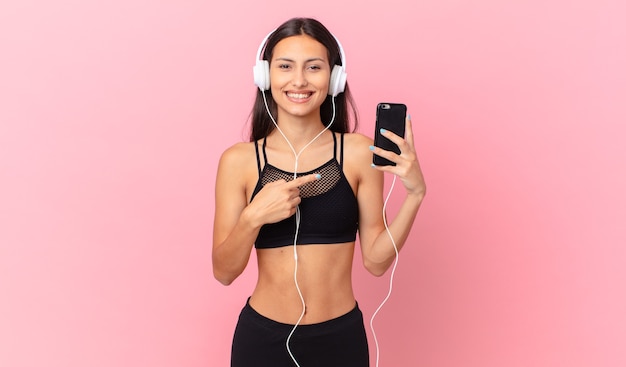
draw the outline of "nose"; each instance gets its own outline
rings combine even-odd
[[[305,71],[301,69],[298,69],[294,71],[292,82],[293,86],[299,87],[306,86],[308,83],[306,76]]]

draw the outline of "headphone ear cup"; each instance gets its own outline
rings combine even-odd
[[[335,97],[340,93],[344,92],[347,78],[347,75],[344,70],[342,66],[338,65],[334,65],[331,75],[330,79],[329,88],[328,94]]]
[[[253,73],[255,85],[257,85],[262,92],[269,89],[270,85],[269,68],[269,62],[266,60],[258,60],[253,68]]]

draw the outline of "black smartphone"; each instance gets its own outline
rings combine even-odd
[[[374,139],[374,145],[383,149],[394,152],[397,154],[401,154],[399,147],[394,143],[380,134],[380,128],[385,129],[392,132],[401,137],[404,137],[405,131],[405,121],[407,108],[406,105],[399,103],[378,103],[376,111],[376,121]],[[373,159],[373,163],[380,166],[389,165],[395,165],[395,163],[387,159],[374,154]]]

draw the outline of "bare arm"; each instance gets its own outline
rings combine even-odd
[[[392,242],[384,227],[382,208],[383,203],[382,194],[382,172],[387,172],[397,175],[404,185],[406,192],[405,198],[393,222],[389,223],[389,228],[399,251],[403,247],[412,227],[415,218],[426,192],[426,188],[415,150],[413,140],[411,121],[407,117],[406,122],[406,137],[403,139],[390,132],[383,134],[399,146],[401,151],[400,155],[377,148],[373,148],[373,153],[395,162],[397,166],[378,166],[364,171],[363,176],[360,182],[358,194],[360,210],[360,237],[364,264],[368,271],[377,276],[383,275],[392,263],[395,255]],[[363,165],[371,163],[371,157],[369,162],[362,162]]]
[[[243,212],[247,205],[245,175],[241,174],[242,157],[245,153],[245,146],[241,144],[233,147],[224,152],[219,162],[215,188],[215,207],[213,233],[213,242],[212,257],[214,277],[224,285],[228,285],[243,272],[248,262],[254,241],[260,227],[252,223],[250,216],[244,215]]]
[[[246,189],[246,177],[240,168],[250,159],[243,144],[232,147],[222,155],[218,168],[215,197],[215,211],[212,258],[214,277],[224,285],[229,285],[241,274],[247,265],[254,243],[260,229],[264,224],[276,222],[289,217],[295,213],[296,206],[300,203],[299,186],[316,179],[315,175],[302,176],[292,181],[286,182],[282,180],[267,184],[255,197],[251,203],[247,204]]]

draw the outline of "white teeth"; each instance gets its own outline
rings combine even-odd
[[[291,98],[300,99],[304,99],[309,97],[310,95],[310,93],[287,93],[287,96]]]

